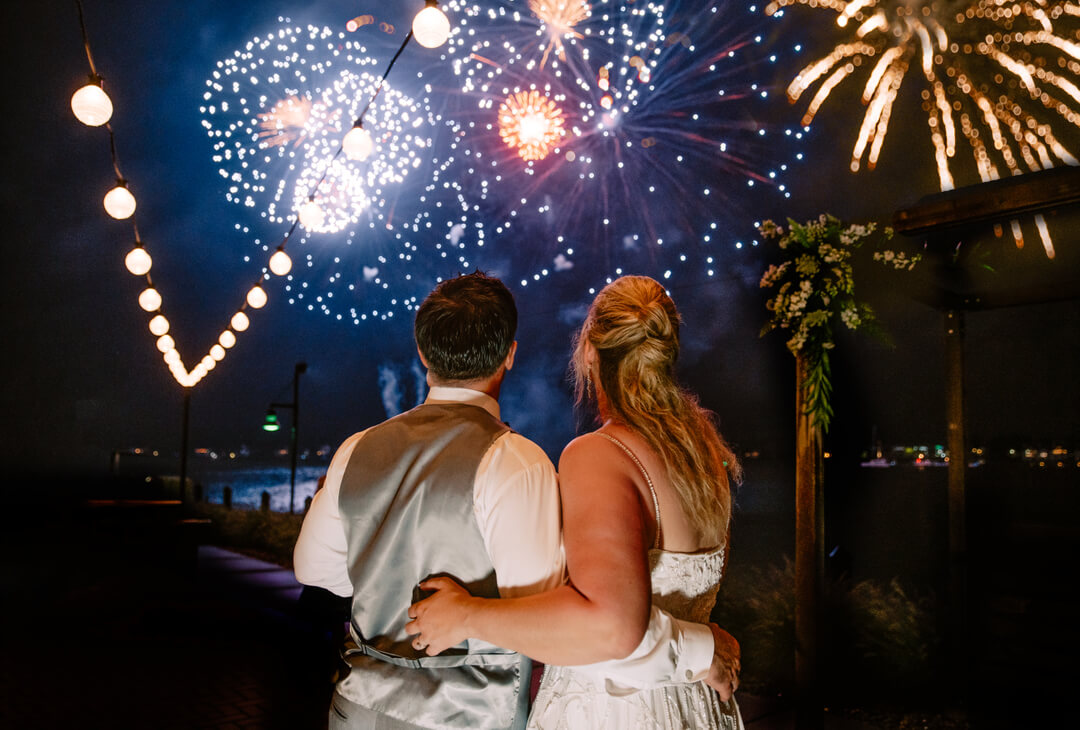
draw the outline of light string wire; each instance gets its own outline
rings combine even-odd
[[[413,37],[411,29],[385,69],[375,90],[354,122],[354,127],[362,127],[362,121],[379,94],[392,68]],[[104,88],[102,78],[97,72],[90,46],[82,0],[76,0],[80,29],[90,71],[90,81]],[[109,135],[111,161],[119,186],[126,187],[127,181],[120,168],[114,131],[108,120],[104,125]],[[174,371],[174,376],[184,388],[193,388],[205,374],[193,379],[180,359],[179,369],[183,369],[183,377]],[[292,223],[274,251],[283,252],[301,220],[297,213]],[[312,188],[307,200],[314,202],[316,193],[333,166],[328,164],[322,175]],[[134,213],[130,215],[136,248],[146,249],[140,236]],[[224,357],[212,358],[213,348],[199,363],[205,363],[208,357],[215,363],[208,367],[203,365],[207,373]],[[249,291],[261,287],[263,281],[269,278],[264,268]],[[141,275],[148,289],[155,289],[148,271]],[[331,158],[331,163],[337,159],[344,149],[343,141],[338,146]],[[242,313],[249,307],[249,301],[246,297],[236,314]],[[164,315],[163,303],[149,313]],[[222,336],[233,329],[232,322],[223,332]]]

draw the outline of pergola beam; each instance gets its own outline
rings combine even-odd
[[[893,227],[899,233],[910,236],[942,232],[947,229],[993,223],[1069,204],[1080,203],[1080,167],[1067,166],[1040,171],[956,189],[923,197],[913,205],[896,211],[893,217]]]

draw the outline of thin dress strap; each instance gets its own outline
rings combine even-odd
[[[638,468],[645,479],[652,497],[657,529],[653,549],[660,549],[662,532],[661,525],[660,509],[656,493],[651,479],[648,473],[640,461],[630,449],[618,439],[604,432],[597,431],[596,433],[606,438],[620,448],[628,455]]]

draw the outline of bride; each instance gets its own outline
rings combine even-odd
[[[735,697],[739,670],[738,645],[730,635],[713,626],[725,669],[702,682],[637,689],[624,687],[604,676],[602,662],[627,656],[641,643],[653,604],[681,619],[707,624],[725,565],[731,507],[730,480],[740,478],[740,466],[704,408],[674,380],[674,367],[679,350],[679,314],[661,284],[647,277],[625,276],[608,285],[596,298],[576,339],[571,365],[579,402],[595,403],[601,424],[597,430],[574,439],[563,451],[559,464],[564,537],[569,583],[546,593],[515,599],[475,599],[449,578],[432,578],[419,587],[436,592],[412,606],[406,632],[415,635],[414,646],[432,656],[471,637],[521,652],[547,665],[529,720],[529,728],[743,728]]]

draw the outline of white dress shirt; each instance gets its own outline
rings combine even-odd
[[[501,597],[529,595],[553,589],[565,581],[565,560],[561,536],[561,510],[556,471],[541,447],[511,430],[496,439],[479,464],[473,491],[474,513],[496,575]],[[653,607],[650,625],[638,649],[626,659],[592,665],[596,672],[628,687],[650,687],[673,682],[697,681],[707,674],[713,655],[713,637],[707,626],[683,622]],[[348,575],[347,542],[338,503],[343,474],[356,444],[366,432],[360,432],[347,439],[332,457],[323,487],[314,495],[294,550],[294,570],[299,583],[321,587],[341,596],[351,596],[353,589]],[[500,419],[499,402],[484,393],[468,389],[436,386],[431,389],[425,403],[464,403],[479,406]]]

